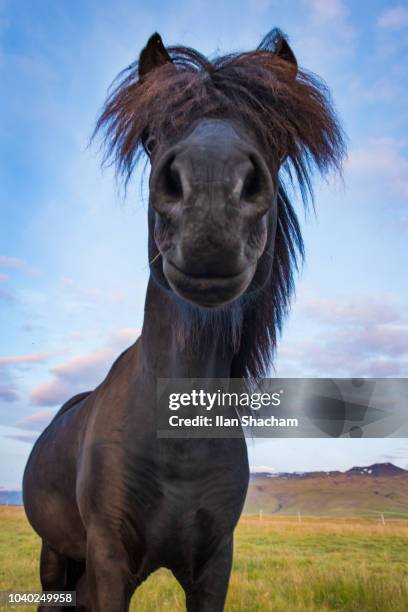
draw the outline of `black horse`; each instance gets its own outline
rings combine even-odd
[[[298,220],[284,188],[284,181],[296,181],[305,199],[310,191],[311,170],[339,169],[344,150],[344,140],[325,86],[315,77],[299,69],[294,55],[281,31],[273,30],[254,51],[223,56],[211,61],[188,47],[165,48],[158,33],[151,36],[137,63],[129,67],[107,101],[95,130],[104,136],[106,159],[115,163],[119,174],[128,180],[141,153],[150,157],[149,246],[150,275],[141,337],[117,359],[104,381],[94,391],[76,396],[63,406],[34,446],[24,474],[24,504],[29,521],[42,539],[40,570],[43,590],[77,590],[77,609],[116,612],[127,610],[133,592],[148,575],[161,566],[169,568],[185,590],[188,611],[217,612],[223,610],[232,562],[233,533],[243,507],[248,481],[248,463],[245,439],[163,439],[156,436],[156,382],[158,378],[257,378],[264,375],[273,354],[278,333],[289,304],[297,261],[304,253]]]

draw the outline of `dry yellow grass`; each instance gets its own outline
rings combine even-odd
[[[340,611],[347,612],[406,612],[408,608],[408,520],[387,520],[384,526],[379,520],[303,518],[300,524],[296,518],[243,516],[236,531],[234,565],[225,612],[318,612]],[[28,525],[22,508],[0,508],[0,590],[31,590],[39,588],[37,576],[39,541]],[[131,612],[173,612],[185,610],[183,593],[175,580],[169,572],[160,569],[139,588],[132,601]]]

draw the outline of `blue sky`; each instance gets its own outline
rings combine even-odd
[[[408,2],[324,0],[239,0],[220,2],[196,0],[174,3],[159,1],[0,1],[0,68],[2,87],[0,115],[0,486],[19,487],[23,467],[32,442],[61,403],[76,391],[91,388],[102,378],[118,352],[136,338],[141,328],[144,296],[148,273],[146,253],[146,195],[141,191],[138,173],[124,202],[110,170],[100,171],[97,151],[86,146],[109,84],[118,71],[133,61],[151,33],[157,29],[167,44],[184,43],[208,54],[255,47],[267,31],[277,25],[287,32],[300,65],[321,75],[328,83],[348,137],[349,154],[342,179],[315,180],[317,217],[301,215],[308,260],[297,285],[297,298],[279,346],[275,372],[281,376],[408,376],[408,298],[407,267],[408,217],[408,60]],[[280,470],[347,468],[356,463],[390,460],[408,467],[408,441],[396,440],[337,440],[260,442],[250,447],[252,465],[265,464]]]

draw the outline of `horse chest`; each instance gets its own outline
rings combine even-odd
[[[157,440],[151,445],[148,454],[145,450],[130,457],[127,464],[125,485],[129,493],[129,501],[136,506],[143,506],[146,510],[162,512],[164,508],[170,513],[181,513],[205,506],[215,510],[221,506],[239,504],[246,491],[248,469],[245,440]]]
[[[209,542],[221,541],[224,534],[233,530],[242,510],[248,482],[248,469],[245,440],[208,441],[198,440],[161,440],[151,445],[149,454],[144,451],[134,456],[127,469],[125,484],[127,493],[125,513],[131,520],[136,538],[135,549],[141,540],[145,541],[144,556],[146,567],[163,565],[173,567],[178,564],[184,567],[188,566],[198,546],[203,550]]]

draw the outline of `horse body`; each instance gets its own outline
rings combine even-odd
[[[142,333],[137,342],[119,357],[102,383],[94,391],[76,396],[64,405],[35,444],[26,468],[23,485],[24,503],[29,521],[43,540],[40,569],[43,590],[77,590],[77,609],[94,612],[125,612],[136,587],[152,572],[163,565],[171,570],[185,590],[188,612],[222,612],[232,564],[233,533],[244,503],[249,474],[246,445],[242,434],[235,438],[171,439],[157,437],[157,379],[242,378],[252,380],[265,375],[275,348],[277,335],[289,306],[298,255],[303,256],[303,245],[298,220],[281,181],[284,170],[297,177],[303,196],[310,187],[310,170],[313,164],[321,170],[338,166],[343,152],[342,136],[323,84],[298,69],[296,60],[283,34],[274,29],[254,52],[229,55],[209,61],[191,48],[175,47],[166,50],[158,34],[152,35],[137,64],[111,94],[96,127],[104,131],[108,154],[128,180],[142,149],[152,161],[148,218],[150,274]],[[237,416],[232,408],[224,416]]]
[[[141,338],[118,359],[102,384],[94,391],[56,416],[37,443],[26,468],[24,488],[25,505],[28,518],[44,541],[43,586],[44,590],[76,588],[82,575],[87,572],[86,589],[78,589],[78,605],[98,610],[125,610],[134,589],[158,567],[168,567],[184,587],[191,610],[219,610],[225,598],[232,556],[232,533],[242,509],[248,482],[248,465],[245,439],[169,439],[156,437],[156,378],[178,376],[183,373],[192,377],[206,375],[216,377],[229,372],[232,358],[217,346],[223,339],[213,337],[210,350],[203,347],[195,355],[169,354],[175,340],[171,320],[162,320],[159,327],[149,314],[158,304],[146,304],[146,319]],[[77,567],[74,583],[67,583],[67,570],[74,563]],[[157,287],[148,292],[155,295],[156,301],[166,299]],[[91,575],[100,586],[92,586]],[[103,577],[98,569],[103,562]]]

